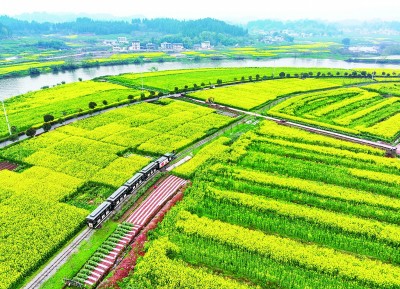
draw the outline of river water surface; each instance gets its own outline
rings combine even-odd
[[[79,81],[79,78],[86,80],[105,75],[117,75],[122,73],[135,72],[148,72],[152,67],[156,67],[159,71],[177,69],[204,68],[240,67],[318,67],[351,69],[360,68],[377,68],[400,69],[400,65],[368,63],[350,63],[342,60],[322,59],[286,58],[281,59],[257,60],[223,60],[219,61],[181,62],[148,63],[137,65],[138,64],[103,66],[91,68],[82,68],[72,71],[61,72],[56,74],[51,73],[47,74],[43,74],[34,77],[28,76],[13,78],[0,79],[0,98],[4,99],[31,91],[39,90],[42,86],[52,86],[64,81],[68,83]]]

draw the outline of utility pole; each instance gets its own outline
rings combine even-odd
[[[141,90],[143,91],[144,87],[143,72],[144,71],[141,71],[141,82],[142,86]]]
[[[4,99],[0,100],[2,101],[3,110],[7,125],[8,129],[10,135],[12,135],[11,129],[8,118],[4,102]]]

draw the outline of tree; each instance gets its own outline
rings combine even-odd
[[[256,74],[256,80],[259,81],[260,79],[260,75],[258,74]]]
[[[155,96],[155,91],[150,91],[150,96]]]
[[[241,78],[241,82],[244,82],[245,81],[245,77],[243,75]]]
[[[36,135],[36,129],[35,129],[33,127],[29,128],[26,132],[26,134],[28,137],[32,137]]]
[[[12,134],[18,133],[17,132],[17,127],[15,126],[11,126],[10,129]]]
[[[254,77],[250,76],[248,78],[250,82],[254,79],[252,78]]]
[[[51,123],[45,123],[43,126],[43,130],[46,132],[48,132],[51,128],[52,127]]]
[[[287,73],[289,74],[286,74],[286,77],[289,78],[291,77],[291,74]]]
[[[46,123],[54,120],[54,116],[50,114],[45,114],[43,118],[44,118],[44,122],[46,122]]]
[[[349,47],[350,46],[350,42],[351,42],[350,38],[344,38],[343,40],[342,38],[342,43],[345,47]]]
[[[285,72],[280,72],[279,75],[281,78],[285,77],[286,73],[285,75]]]
[[[9,138],[11,141],[15,141],[18,140],[19,136],[17,132],[17,127],[15,126],[11,126],[10,129],[12,134],[11,135]]]
[[[222,84],[222,79],[217,79],[217,84],[220,85]]]
[[[361,74],[364,78],[367,74],[367,72],[365,71],[361,71]]]
[[[316,76],[319,77],[321,76],[321,72],[317,72]]]
[[[158,94],[158,97],[160,97],[164,96],[164,94],[161,90]]]
[[[340,76],[340,72],[338,72],[340,71],[336,72],[336,76]]]
[[[146,99],[144,98],[146,97],[144,92],[143,91],[140,95],[140,99],[142,100]]]
[[[16,134],[12,134],[9,138],[9,140],[14,141],[15,141],[19,139],[19,135],[15,133]]]
[[[194,89],[198,89],[198,86],[199,85],[195,84],[193,85]]]
[[[128,99],[131,100],[135,99],[134,98],[134,96],[132,95],[128,95]]]
[[[90,109],[94,109],[97,105],[97,103],[95,102],[89,102],[88,106],[89,106]]]
[[[180,88],[176,87],[174,89],[175,93],[178,93],[179,89]]]
[[[108,101],[106,100],[104,100],[102,101],[103,105],[107,105],[108,103]]]
[[[32,76],[40,75],[40,70],[37,68],[29,68],[29,74]]]

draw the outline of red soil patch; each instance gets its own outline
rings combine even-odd
[[[8,170],[12,171],[16,169],[18,166],[19,165],[15,164],[5,161],[1,162],[0,163],[0,171],[3,170]]]

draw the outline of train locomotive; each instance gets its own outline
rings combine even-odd
[[[106,218],[125,198],[133,193],[141,184],[152,176],[158,171],[168,164],[169,162],[175,158],[175,153],[167,153],[162,156],[156,160],[150,163],[132,177],[123,185],[119,188],[111,195],[107,199],[107,200],[98,206],[91,214],[86,217],[86,222],[90,228],[97,228]]]

